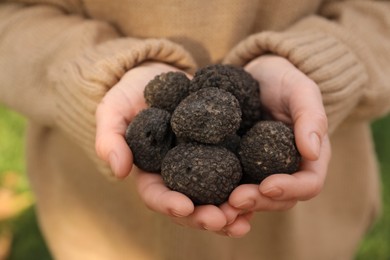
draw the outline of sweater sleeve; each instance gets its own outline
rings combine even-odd
[[[278,32],[262,32],[249,37],[237,45],[226,58],[224,62],[243,65],[258,56],[267,53],[273,53],[287,58],[299,69],[318,84],[323,97],[323,101],[329,122],[329,131],[333,132],[341,122],[347,119],[356,120],[371,120],[387,113],[390,108],[390,77],[388,73],[390,69],[390,1],[331,1],[321,7],[318,14],[305,17],[285,30]]]
[[[82,6],[77,6],[77,1],[46,1],[51,3],[34,5],[28,4],[2,3],[0,9],[0,101],[31,119],[45,126],[56,128],[60,129],[76,143],[97,163],[100,170],[107,175],[111,175],[109,168],[97,158],[94,148],[95,136],[95,113],[97,106],[104,95],[129,69],[146,60],[153,60],[167,63],[188,71],[195,67],[195,63],[189,54],[181,47],[167,40],[159,39],[139,39],[123,37],[110,25],[104,22],[88,19],[82,15]],[[56,2],[62,2],[62,5],[52,4]]]

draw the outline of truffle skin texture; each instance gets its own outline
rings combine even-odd
[[[217,88],[205,88],[191,94],[181,102],[172,114],[171,125],[174,132],[179,138],[189,139],[203,143],[215,144],[221,142],[226,137],[235,133],[240,126],[241,118],[241,111],[237,99],[230,93]]]
[[[244,182],[259,183],[265,178],[272,174],[279,173],[286,173],[290,174],[295,172],[299,169],[301,158],[296,146],[293,131],[290,127],[279,121],[261,121],[256,124],[242,137],[238,152],[240,160],[242,164],[243,170],[245,177],[243,178]]]
[[[129,125],[126,131],[125,138],[133,154],[134,164],[141,169],[148,172],[160,172],[162,160],[172,145],[174,139],[174,135],[170,126],[170,112],[156,108],[150,108],[143,110],[138,114]]]
[[[221,142],[216,145],[218,145],[226,148],[230,151],[237,155],[239,144],[240,146],[241,137],[236,134],[228,136]]]
[[[189,93],[189,87],[190,81],[184,73],[180,72],[169,72],[158,75],[148,83],[145,87],[144,91],[144,95],[146,102],[150,107],[154,107],[166,110],[172,113],[175,108]]]
[[[199,205],[210,204],[219,205],[227,200],[231,192],[238,184],[242,175],[241,165],[237,157],[231,152],[223,147],[211,145],[207,145],[196,143],[185,143],[177,146],[170,150],[164,159],[162,165],[161,174],[166,186],[173,190],[184,194],[192,200],[194,204]]]
[[[262,111],[260,97],[260,90],[258,82],[248,73],[243,68],[230,65],[215,64],[204,67],[198,70],[191,81],[190,86],[190,92],[196,91],[202,88],[211,87],[216,87],[232,93],[238,99],[242,112],[242,121],[239,133],[240,135],[244,133],[258,121],[261,119]]]

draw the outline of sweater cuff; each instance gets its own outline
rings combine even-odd
[[[134,39],[124,38],[106,42],[86,51],[82,56],[73,61],[64,63],[60,68],[49,72],[51,80],[53,79],[56,102],[56,106],[55,121],[59,128],[61,129],[86,151],[89,157],[97,164],[100,171],[105,175],[109,177],[113,175],[108,165],[97,157],[95,150],[95,142],[96,128],[95,113],[98,105],[103,97],[111,87],[115,85],[127,71],[141,63],[148,60],[163,62],[189,72],[193,71],[196,67],[195,63],[188,53],[181,47],[169,41],[160,39],[138,40]]]
[[[302,27],[298,26],[289,31],[283,32],[264,32],[250,36],[234,48],[223,62],[243,66],[251,60],[263,54],[272,53],[283,57],[287,59],[316,83],[319,87],[322,94],[324,107],[328,117],[329,127],[330,134],[351,112],[355,108],[363,93],[363,86],[367,83],[368,77],[365,69],[351,50],[337,38],[321,30],[302,29]]]

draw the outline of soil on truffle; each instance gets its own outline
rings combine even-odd
[[[222,89],[231,93],[236,97],[239,102],[242,112],[242,120],[239,133],[241,135],[254,125],[257,121],[261,120],[262,114],[262,110],[260,98],[260,90],[258,82],[248,73],[242,68],[231,65],[215,64],[200,68],[195,74],[190,84],[190,92],[194,92],[200,89],[210,87],[214,87]]]
[[[241,120],[241,112],[239,104],[236,98],[230,93],[218,88],[205,88],[191,94],[182,101],[174,111],[171,120],[171,125],[174,132],[179,138],[194,140],[202,143],[215,144],[224,140],[227,136],[232,135],[238,130]]]
[[[244,175],[243,182],[259,183],[265,178],[272,174],[279,173],[286,173],[290,174],[296,172],[299,168],[301,157],[295,143],[295,139],[292,128],[279,121],[261,121],[256,124],[242,137],[238,152],[240,160],[242,164]]]
[[[196,205],[211,204],[218,205],[226,201],[232,191],[238,184],[242,176],[242,172],[239,160],[232,152],[223,147],[207,145],[195,143],[184,143],[175,147],[168,152],[162,163],[161,174],[166,185],[171,189],[182,193],[189,197]]]
[[[127,143],[132,151],[135,165],[145,171],[158,173],[161,169],[161,163],[169,149],[171,149],[174,139],[174,135],[170,126],[170,120],[171,116],[170,113],[164,110],[156,108],[150,108],[143,110],[138,114],[129,125],[126,132],[125,137]]]
[[[189,93],[189,87],[190,81],[187,77],[183,72],[169,72],[158,75],[147,84],[144,90],[144,95],[146,103],[151,107],[154,107],[166,110],[172,112],[176,107]]]

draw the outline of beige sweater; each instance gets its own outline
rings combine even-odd
[[[362,237],[380,208],[377,168],[369,128],[370,121],[387,113],[390,107],[390,1],[250,0],[246,1],[220,0],[200,1],[104,0],[0,0],[0,101],[29,118],[27,161],[31,185],[36,194],[39,218],[45,236],[56,259],[300,259],[348,259],[352,257]],[[287,212],[256,213],[251,233],[242,239],[232,239],[179,227],[163,217],[146,209],[139,199],[131,177],[121,182],[112,182],[103,177],[112,175],[108,167],[97,158],[94,149],[96,107],[104,95],[129,69],[146,60],[162,61],[192,73],[198,66],[221,62],[243,65],[263,53],[272,53],[285,57],[317,83],[320,88],[329,121],[333,155],[326,184],[322,193],[313,200],[303,202]]]

